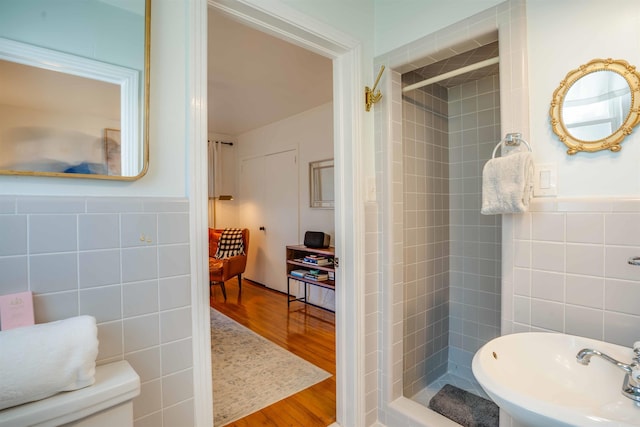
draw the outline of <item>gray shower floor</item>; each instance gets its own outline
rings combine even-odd
[[[411,399],[427,407],[431,398],[447,383],[489,400],[491,400],[481,387],[480,385],[475,379],[471,380],[459,377],[451,373],[447,373],[434,381],[422,390],[414,395]]]

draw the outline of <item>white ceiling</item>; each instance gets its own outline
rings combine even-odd
[[[332,101],[332,61],[326,58],[241,24],[210,8],[208,18],[208,132],[235,136]]]

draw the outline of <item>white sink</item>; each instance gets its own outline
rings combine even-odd
[[[630,348],[581,337],[563,334],[530,332],[501,336],[487,343],[475,354],[472,364],[473,373],[488,395],[504,410],[523,426],[532,427],[574,426],[581,427],[595,426],[602,427],[615,427],[640,426],[640,408],[631,400],[620,393],[625,374],[622,370],[598,357],[593,357],[587,367],[576,362],[576,354],[583,348],[596,349],[626,364],[631,362],[633,354]]]

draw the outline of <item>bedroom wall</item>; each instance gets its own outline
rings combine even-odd
[[[289,213],[281,219],[283,223],[289,222],[297,215],[299,219],[298,233],[298,241],[289,244],[303,243],[305,231],[322,231],[332,236],[331,245],[335,244],[334,238],[335,234],[334,209],[320,209],[310,208],[309,183],[309,162],[333,158],[333,103],[328,103],[315,108],[266,126],[248,132],[237,136],[238,145],[237,152],[238,165],[236,171],[240,170],[240,163],[243,159],[280,151],[284,149],[297,148],[298,152],[299,200],[299,211]],[[334,293],[317,287],[310,287],[310,301],[334,309],[335,307]],[[239,182],[238,175],[235,182]]]
[[[334,236],[334,209],[313,209],[309,207],[309,162],[333,158],[333,103],[328,103],[313,109],[237,136],[237,149],[234,144],[236,163],[234,184],[229,184],[229,188],[238,188],[240,163],[243,159],[280,151],[285,148],[298,148],[299,186],[299,213],[300,222],[298,230],[299,242],[292,242],[293,244],[302,242],[305,230],[322,231]],[[231,220],[239,218],[236,210],[236,215],[222,214],[226,217],[218,224],[222,226],[231,226],[238,225]],[[237,210],[237,203],[225,205],[225,210],[228,206]],[[287,222],[287,217],[282,219]]]

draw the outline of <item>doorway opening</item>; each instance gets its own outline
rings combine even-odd
[[[289,203],[273,203],[261,220],[272,215],[275,219],[274,226],[262,226],[256,223],[250,230],[251,235],[250,254],[253,250],[254,257],[248,261],[257,265],[252,269],[248,269],[247,276],[242,276],[268,288],[282,291],[282,285],[286,285],[286,263],[284,248],[286,244],[298,244],[305,229],[322,227],[332,235],[335,229],[334,220],[334,211],[310,212],[305,203],[308,198],[308,183],[301,178],[298,189],[298,178],[308,177],[308,165],[310,161],[324,160],[328,155],[316,153],[319,142],[312,140],[319,135],[313,133],[309,126],[301,126],[297,129],[298,137],[296,141],[283,141],[282,135],[290,118],[286,117],[277,120],[276,124],[272,123],[263,124],[260,128],[245,128],[240,135],[209,126],[209,138],[232,142],[237,150],[232,157],[238,169],[245,168],[251,171],[238,170],[239,174],[256,172],[276,158],[286,157],[287,161],[292,159],[294,164],[293,175],[288,174],[279,191],[277,186],[271,188],[268,183],[274,183],[273,169],[268,176],[264,174],[251,184],[236,175],[235,180],[222,193],[237,192],[231,204],[214,199],[216,227],[246,227],[248,223],[247,211],[255,205],[255,200],[247,200],[257,194],[262,198],[268,191],[248,191],[255,189],[255,185],[263,185],[267,189],[272,188],[276,199],[285,194],[291,195],[295,201],[294,206]],[[215,77],[210,74],[209,79],[210,92],[209,103],[211,113],[221,112],[223,116],[231,111],[232,102],[217,103],[216,94],[226,95],[221,87]],[[329,138],[324,138],[322,144],[328,144],[329,156],[333,158],[333,109],[315,105],[311,110],[322,109],[323,118],[329,117],[329,123],[323,123],[321,128],[328,133]],[[269,237],[280,236],[277,226],[294,230],[293,238],[285,239],[274,251],[259,247]],[[231,94],[247,103],[241,112],[246,119],[251,113],[251,108],[258,104],[257,100],[249,98],[242,93]],[[283,101],[290,105],[296,97],[323,101],[319,96],[304,96],[299,90],[291,89],[289,94],[290,98]],[[331,78],[333,71],[332,60],[323,58],[328,65],[329,78],[327,87],[330,105],[333,90]],[[254,66],[249,70],[256,81],[264,81],[264,70]],[[261,275],[260,271],[283,272],[282,277],[265,275]],[[293,67],[286,59],[281,57],[279,67]],[[209,29],[220,19],[220,15],[212,20],[210,6]],[[335,421],[335,381],[333,387],[334,418],[330,421]],[[266,93],[273,88],[267,80],[264,84]],[[246,72],[241,65],[235,65],[237,73]],[[210,61],[216,61],[216,56],[209,49]],[[287,311],[286,296],[283,305],[277,309]],[[267,104],[265,108],[275,110],[275,106]],[[337,245],[337,234],[331,243]],[[228,33],[222,43],[229,42]],[[230,299],[235,299],[235,295],[230,291]],[[322,301],[327,295],[317,296]],[[304,111],[292,115],[305,115]],[[276,166],[275,173],[283,169]],[[327,217],[331,223],[327,230]],[[264,33],[263,38],[273,38]],[[278,260],[277,254],[282,254],[282,259]],[[270,102],[277,102],[272,96]],[[228,62],[225,66],[235,66]],[[227,151],[231,146],[224,146]],[[241,51],[233,52],[242,55]],[[332,355],[335,361],[335,350]]]

